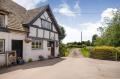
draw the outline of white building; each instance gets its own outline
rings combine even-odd
[[[13,50],[17,52],[17,57],[21,57],[22,58],[26,61],[27,61],[31,58],[34,60],[32,61],[38,60],[39,56],[41,55],[45,57],[46,58],[48,58],[48,56],[52,56],[57,57],[59,53],[59,37],[60,31],[57,23],[55,19],[49,6],[49,5],[34,9],[30,10],[27,10],[14,2],[11,0],[0,0],[0,64],[4,64],[6,60],[5,55],[6,51],[13,51]]]

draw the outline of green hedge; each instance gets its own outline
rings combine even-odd
[[[60,44],[59,51],[60,49],[60,56],[65,57],[63,56],[68,56],[69,54],[69,48],[64,44]]]
[[[118,48],[107,46],[102,46],[98,47],[95,47],[91,49],[90,53],[90,57],[93,58],[97,59],[110,60],[116,60],[116,56],[117,56],[117,59],[120,60],[120,48]],[[116,54],[117,54],[118,55],[116,55]]]
[[[81,51],[80,49],[82,55],[85,57],[89,57],[90,55],[89,49],[86,47],[82,48],[81,47]]]

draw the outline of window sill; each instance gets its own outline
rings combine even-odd
[[[0,53],[0,55],[2,54],[6,54],[4,53]]]
[[[31,49],[34,50],[42,50],[44,48],[33,48],[35,49]]]

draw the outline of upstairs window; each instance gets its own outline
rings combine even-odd
[[[0,54],[3,53],[4,53],[5,47],[4,49],[5,45],[5,40],[0,39]]]
[[[42,27],[47,29],[51,30],[51,23],[47,21],[42,19]]]
[[[1,14],[0,15],[0,27],[5,27],[5,15]]]

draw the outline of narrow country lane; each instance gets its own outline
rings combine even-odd
[[[81,55],[80,48],[74,48],[70,50],[69,58],[70,57],[75,57],[73,58],[79,57],[80,58],[84,56]]]
[[[64,58],[60,58],[49,60],[44,61],[40,62],[34,62],[19,66],[15,67],[10,67],[12,68],[0,70],[0,72],[2,72],[0,75],[0,79],[120,79],[120,62],[112,61],[99,60],[87,58],[82,57],[78,58],[80,57],[73,58],[75,57],[68,57]],[[7,71],[7,70],[10,72],[4,72],[3,71]]]

